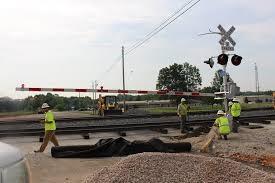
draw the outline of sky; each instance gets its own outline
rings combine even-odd
[[[124,46],[126,50],[136,42],[143,39],[145,35],[151,31],[188,1],[184,0],[118,0],[114,1],[108,0],[49,0],[45,1],[39,0],[0,0],[0,61],[1,65],[0,80],[0,97],[7,96],[14,98],[21,98],[38,93],[22,92],[16,92],[15,88],[23,84],[27,87],[91,88],[93,81],[97,80],[100,86],[111,89],[122,89],[121,61],[116,59],[121,56],[121,47]],[[237,67],[229,63],[227,69],[232,79],[240,86],[242,91],[255,91],[255,79],[254,64],[257,63],[259,75],[260,90],[275,90],[275,81],[273,76],[275,65],[273,58],[275,47],[275,0],[201,0],[200,2],[154,37],[148,42],[125,57],[125,67],[126,89],[155,90],[159,70],[175,63],[182,63],[187,62],[199,68],[202,78],[202,87],[209,86],[214,76],[214,72],[222,67],[216,63],[212,69],[202,62],[210,57],[219,55],[221,51],[219,43],[220,35],[197,36],[201,33],[205,33],[209,30],[218,31],[217,27],[220,23],[227,31],[233,24],[236,29],[232,36],[236,44],[234,53],[243,57],[242,63]],[[78,95],[70,92],[69,96]]]

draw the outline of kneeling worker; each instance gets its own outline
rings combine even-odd
[[[216,131],[217,134],[220,139],[221,139],[222,135],[226,141],[227,139],[227,135],[229,135],[230,131],[229,121],[227,117],[226,117],[224,112],[221,110],[220,109],[217,113],[218,118],[216,119],[214,125],[219,128]]]
[[[59,146],[59,144],[55,135],[56,126],[53,112],[50,110],[50,106],[46,103],[44,103],[41,108],[42,108],[43,113],[45,113],[45,120],[43,122],[45,126],[45,133],[44,137],[43,142],[39,150],[33,152],[43,152],[47,146],[50,140],[55,146]]]

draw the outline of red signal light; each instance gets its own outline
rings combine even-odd
[[[240,65],[242,58],[242,57],[238,55],[234,55],[231,59],[232,64],[236,66]]]
[[[226,65],[228,61],[228,55],[226,54],[220,54],[218,57],[218,64],[222,65]]]

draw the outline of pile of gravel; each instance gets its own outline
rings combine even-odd
[[[116,164],[107,168],[104,168],[88,177],[86,179],[83,183],[142,183],[165,183],[170,182],[168,183],[207,182],[235,182],[250,183],[254,182],[261,183],[270,183],[275,182],[275,174],[268,173],[228,159],[208,157],[199,155],[185,154],[176,154],[154,153],[143,153],[140,154],[129,156]]]

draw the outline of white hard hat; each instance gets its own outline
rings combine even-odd
[[[46,103],[43,103],[41,108],[43,109],[51,107]]]
[[[233,105],[233,102],[230,101],[228,104],[229,106]]]
[[[185,98],[181,98],[181,102],[185,102],[187,100]]]
[[[233,98],[233,102],[239,102],[239,99],[237,98]]]
[[[217,115],[224,115],[224,112],[221,110],[220,109],[217,113]]]

